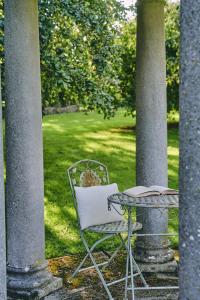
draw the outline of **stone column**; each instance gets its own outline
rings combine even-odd
[[[181,0],[181,38],[180,93],[180,183],[180,217],[179,221],[180,241],[180,300],[188,299],[193,300],[199,299],[200,295],[200,38],[200,1]]]
[[[166,93],[166,69],[165,46],[164,19],[164,1],[160,0],[138,0],[137,5],[137,38],[136,77],[136,114],[137,118],[136,123],[136,179],[137,185],[145,185],[143,186],[157,185],[168,186],[167,142],[167,116]],[[135,253],[137,260],[141,262],[142,268],[147,271],[172,271],[175,265],[170,263],[173,259],[173,252],[168,248],[169,244],[167,237],[139,237],[136,242],[136,249]],[[143,233],[166,233],[168,229],[168,214],[167,210],[149,209],[137,209],[137,218],[143,225]]]
[[[44,230],[44,213],[43,168],[42,126],[41,100],[40,65],[38,14],[37,0],[5,0],[5,58],[6,102],[6,159],[7,175],[6,192],[7,214],[7,240],[8,280],[8,295],[18,299],[23,296],[32,299],[40,299],[61,286],[61,280],[53,278],[47,269],[47,263],[44,256],[45,239]]]
[[[1,93],[1,73],[0,75],[0,299],[5,300],[7,299],[6,290],[7,290],[6,277],[6,252],[5,231],[5,204],[4,185],[4,173],[3,152],[3,148],[2,127],[2,114]]]

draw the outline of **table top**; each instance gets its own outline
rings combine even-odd
[[[153,208],[178,208],[179,206],[179,195],[163,195],[155,196],[135,197],[131,196],[121,193],[117,193],[108,197],[108,206],[110,207],[113,203],[118,204],[122,206],[140,207]]]

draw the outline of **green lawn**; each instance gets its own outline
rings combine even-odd
[[[135,132],[132,128],[136,121],[129,117],[124,117],[123,112],[118,112],[116,117],[110,120],[104,120],[102,116],[96,113],[91,113],[87,115],[80,113],[76,113],[48,116],[44,117],[43,122],[44,146],[45,193],[45,212],[46,234],[46,253],[47,257],[52,257],[61,256],[71,253],[71,254],[84,251],[84,249],[80,240],[70,190],[66,173],[66,169],[72,164],[78,160],[87,158],[99,160],[108,166],[111,182],[117,182],[121,191],[135,184]],[[169,145],[168,149],[169,159],[169,186],[177,189],[178,181],[178,136],[177,123],[172,122],[169,125]],[[170,214],[170,231],[177,231],[177,212],[173,210]],[[109,250],[115,245],[112,241],[106,246]],[[175,238],[172,242],[174,247],[178,246]],[[93,233],[90,240],[95,238]]]

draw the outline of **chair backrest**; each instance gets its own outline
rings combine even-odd
[[[71,189],[72,195],[77,216],[79,222],[79,217],[77,207],[77,203],[75,191],[74,187],[77,186],[82,187],[86,187],[109,184],[109,177],[107,167],[98,161],[85,159],[86,160],[81,160],[73,164],[67,171]],[[80,221],[79,224],[80,226]]]

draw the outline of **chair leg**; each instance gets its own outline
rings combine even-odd
[[[94,268],[93,264],[92,266],[82,268],[83,265],[87,258],[88,258],[89,254],[87,254],[77,268],[72,275],[71,278],[75,277],[77,274],[77,273],[88,270]],[[108,264],[108,262],[107,261],[97,264],[97,266],[107,266]]]
[[[81,269],[84,263],[89,256],[89,253],[87,253],[79,265],[73,273],[71,277],[72,278],[76,276],[78,272],[85,271],[83,270],[94,268],[94,266],[89,267]],[[91,251],[89,252],[93,252],[93,251],[97,245],[109,238],[113,237],[114,234],[108,234],[106,235],[102,238],[94,243],[92,247],[88,249]],[[107,261],[99,264],[98,265],[98,266],[105,265],[109,264],[108,263]],[[81,239],[84,240],[83,234],[81,231]]]
[[[89,255],[88,253],[87,253],[79,265],[73,273],[71,277],[74,278],[80,270],[85,262]]]
[[[84,237],[82,235],[82,239],[85,247],[92,262],[94,266],[94,267],[96,270],[103,285],[106,291],[109,298],[109,300],[114,300],[105,281],[105,280],[98,266],[98,265],[95,260],[90,249],[89,248],[89,247]]]
[[[104,279],[104,278],[99,268],[99,266],[107,265],[108,263],[107,261],[99,264],[96,263],[95,259],[92,254],[93,251],[98,244],[114,236],[116,234],[107,234],[102,238],[94,243],[92,247],[90,249],[86,241],[83,234],[81,231],[80,235],[87,252],[87,253],[77,268],[72,275],[71,278],[75,277],[75,275],[79,272],[93,268],[95,268],[106,291],[108,295],[109,299],[109,300],[113,300],[112,296],[108,288],[108,286]],[[89,256],[91,260],[93,264],[93,265],[89,267],[83,268],[82,267],[84,263]]]
[[[108,260],[107,263],[102,269],[103,270],[108,266],[115,257],[117,254],[121,249],[124,245],[125,244],[121,241],[120,245],[118,247],[111,256]],[[119,233],[118,236],[120,235]]]

